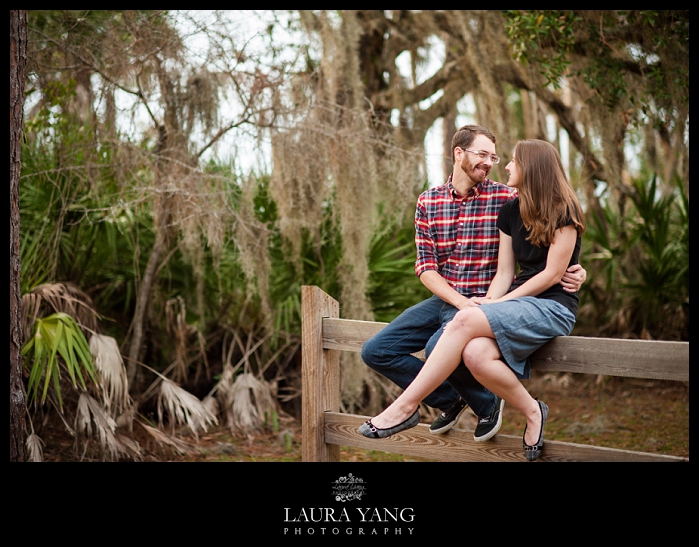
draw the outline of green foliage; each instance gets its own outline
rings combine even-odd
[[[609,109],[614,109],[625,99],[639,103],[639,109],[647,116],[662,119],[671,115],[673,105],[689,105],[689,10],[600,10],[591,12],[586,10],[503,10],[507,34],[510,40],[513,56],[519,61],[536,65],[548,83],[557,86],[562,77],[579,75]]]
[[[629,284],[631,296],[638,322],[643,329],[658,330],[669,320],[668,314],[682,308],[689,295],[689,265],[688,208],[688,197],[684,194],[681,184],[677,184],[678,192],[660,197],[656,176],[647,183],[637,180],[635,184],[636,192],[633,197],[638,216],[632,226],[630,244],[639,246],[643,256],[638,263],[638,280]]]
[[[133,304],[138,271],[142,271],[148,254],[143,250],[150,248],[153,242],[151,210],[147,203],[137,206],[128,202],[128,193],[119,189],[114,170],[112,147],[95,141],[93,128],[75,123],[75,119],[66,114],[74,94],[74,83],[63,84],[54,82],[46,85],[48,100],[26,124],[29,136],[22,148],[23,174],[20,187],[22,290],[24,295],[38,285],[57,281],[72,282],[94,295],[96,307],[109,311],[109,317],[119,317],[128,313]]]
[[[653,176],[649,180],[639,179],[634,181],[635,191],[632,195],[632,207],[622,215],[606,203],[600,215],[594,215],[584,239],[583,255],[591,267],[589,278],[593,286],[583,286],[584,298],[592,300],[597,314],[594,319],[585,319],[607,329],[609,334],[615,335],[632,333],[640,337],[646,333],[658,339],[686,339],[688,334],[689,268],[689,221],[688,212],[689,200],[680,181],[676,181],[676,191],[663,195],[659,192],[657,177]]]
[[[414,266],[416,257],[416,251],[414,239],[415,233],[412,222],[404,226],[399,226],[389,233],[376,232],[372,240],[369,261],[370,278],[368,290],[376,321],[389,322],[406,309],[431,295],[415,274]]]
[[[268,190],[268,177],[261,177],[258,181],[258,191],[255,198],[256,213],[259,220],[265,223],[270,231],[269,246],[271,269],[269,276],[270,299],[275,312],[274,331],[278,334],[282,332],[300,334],[301,326],[301,286],[306,285],[314,285],[320,287],[329,294],[337,295],[339,291],[337,269],[341,259],[341,243],[338,231],[329,213],[315,232],[304,231],[299,260],[295,261],[289,257],[287,243],[282,238],[278,224],[277,205]]]
[[[504,10],[503,13],[507,22],[506,31],[511,43],[513,57],[520,62],[536,64],[546,79],[546,83],[560,88],[560,81],[570,64],[568,57],[574,44],[576,27],[580,20],[572,10]]]
[[[301,305],[300,298],[302,285],[317,285],[330,295],[338,295],[340,291],[338,283],[337,270],[341,260],[342,242],[337,227],[328,214],[316,234],[306,232],[302,249],[301,271],[284,257],[284,246],[277,224],[276,205],[268,194],[265,179],[259,181],[259,191],[254,201],[259,219],[265,222],[273,235],[270,240],[270,255],[272,263],[272,271],[270,277],[270,294],[276,313],[275,329],[300,333]],[[428,296],[427,290],[413,273],[416,254],[412,216],[408,216],[404,225],[394,227],[381,223],[374,234],[370,246],[368,263],[369,273],[368,295],[377,321],[390,321],[406,308],[415,304]],[[379,205],[378,218],[385,218]]]
[[[22,351],[25,361],[25,368],[29,368],[28,397],[30,403],[36,401],[39,396],[41,404],[45,403],[50,385],[54,389],[59,407],[64,408],[60,385],[62,377],[61,370],[66,370],[73,387],[86,389],[85,376],[89,377],[94,383],[98,382],[88,343],[82,331],[72,317],[64,313],[60,312],[36,320],[33,338],[27,341]]]
[[[41,86],[42,100],[38,113],[26,122],[28,137],[22,150],[23,174],[20,186],[22,285],[23,293],[44,282],[73,281],[93,297],[100,314],[112,320],[115,338],[126,340],[138,284],[154,242],[153,207],[148,197],[153,173],[149,165],[122,166],[126,155],[133,161],[134,149],[127,139],[107,144],[101,140],[100,128],[82,123],[75,115],[75,83],[69,70],[44,73],[32,85]],[[629,61],[614,56],[614,49],[628,53],[624,31],[640,39],[639,29],[647,33],[637,58],[646,79],[647,93],[659,102],[648,110],[666,116],[677,96],[688,95],[688,51],[685,66],[676,59],[688,45],[688,12],[648,10],[604,13],[594,21],[581,10],[505,10],[508,32],[516,59],[538,66],[549,85],[559,86],[561,78],[575,70],[612,105],[628,94],[628,81],[624,73]],[[605,205],[599,218],[592,218],[586,239],[594,270],[584,291],[605,323],[621,308],[632,311],[634,333],[644,328],[657,331],[668,308],[681,308],[688,299],[688,197],[680,190],[668,198],[658,199],[656,183],[646,182],[638,188],[634,209],[621,215]],[[227,232],[220,255],[203,244],[194,264],[174,243],[158,270],[149,308],[148,363],[160,371],[173,362],[173,341],[165,320],[166,302],[180,296],[187,304],[187,325],[195,326],[210,350],[221,341],[221,331],[258,340],[263,317],[260,295],[249,293],[236,240]],[[339,295],[338,269],[342,261],[342,239],[329,209],[319,227],[305,232],[298,256],[292,257],[280,233],[277,205],[269,192],[268,176],[260,176],[254,201],[256,218],[266,226],[270,268],[258,275],[267,278],[274,335],[263,347],[271,356],[301,332],[301,285],[317,285],[330,295]],[[411,217],[398,226],[380,225],[372,238],[368,260],[369,274],[368,294],[377,321],[390,321],[403,310],[430,295],[414,274],[414,230]],[[47,65],[52,55],[60,56],[58,35],[75,31],[72,44],[92,49],[99,64],[101,28],[111,22],[157,26],[162,25],[166,12],[70,10],[30,10],[35,51],[32,61]],[[213,162],[203,168],[209,176],[228,177],[223,191],[232,211],[243,213],[242,192],[229,167]],[[34,377],[34,390],[46,391],[46,376],[42,384]],[[134,35],[123,33],[124,45],[133,45]],[[49,33],[53,40],[35,40],[40,33]],[[588,59],[585,64],[572,66],[573,58]]]

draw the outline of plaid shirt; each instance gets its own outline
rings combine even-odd
[[[499,240],[497,221],[499,210],[504,203],[516,196],[516,190],[488,179],[470,189],[466,197],[461,196],[453,187],[451,175],[445,184],[425,191],[418,198],[415,217],[417,256],[415,270],[417,277],[429,270],[437,271],[455,290],[468,297],[484,296],[496,272]]]

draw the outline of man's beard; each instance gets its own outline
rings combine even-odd
[[[490,169],[486,167],[481,164],[473,164],[465,157],[461,164],[461,168],[472,181],[477,184],[481,183],[486,179],[490,172]]]

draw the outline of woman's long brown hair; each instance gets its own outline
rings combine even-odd
[[[553,241],[556,230],[566,225],[571,218],[579,236],[583,235],[586,229],[586,220],[579,200],[566,175],[558,152],[552,144],[541,140],[531,139],[519,141],[515,149],[514,160],[518,168],[520,179],[518,187],[521,217],[525,227],[531,232],[528,238],[535,246],[550,246]]]

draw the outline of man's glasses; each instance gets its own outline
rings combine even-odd
[[[484,160],[489,158],[494,165],[500,162],[500,157],[496,155],[492,155],[485,151],[477,151],[464,148],[460,147],[463,151],[471,153],[475,155]]]

